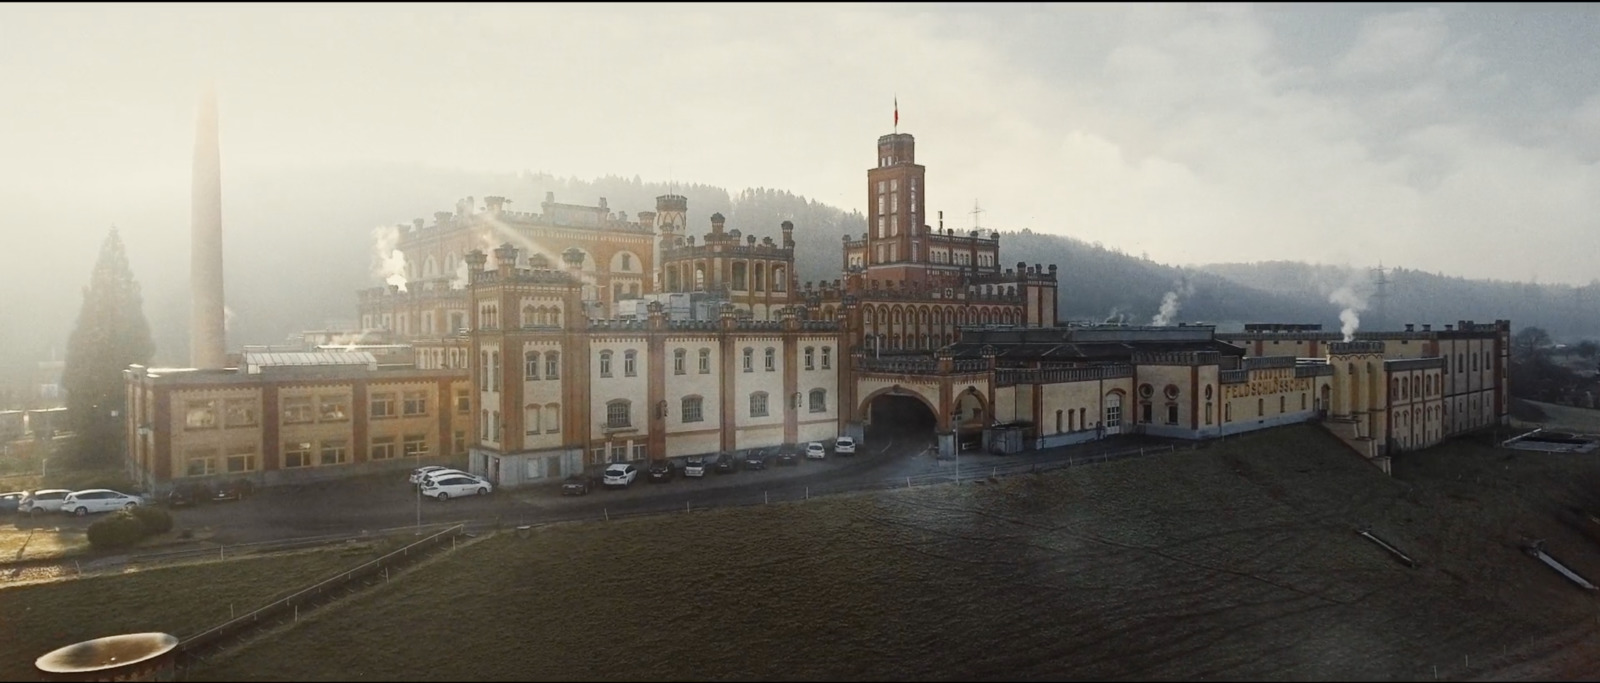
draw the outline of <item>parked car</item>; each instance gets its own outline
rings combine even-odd
[[[425,486],[430,480],[434,480],[446,476],[478,476],[471,473],[457,469],[445,468],[428,472],[422,475],[418,485]]]
[[[795,451],[786,449],[779,452],[775,459],[778,466],[793,466],[798,464],[799,456]]]
[[[684,475],[687,477],[703,477],[706,471],[706,462],[704,458],[696,456],[686,459],[684,469]]]
[[[834,447],[834,453],[841,455],[851,455],[855,454],[857,445],[853,437],[845,436],[841,436],[836,439]]]
[[[61,510],[63,501],[73,491],[65,489],[40,489],[32,492],[19,503],[18,512],[33,515],[49,512],[57,512]]]
[[[714,467],[717,474],[725,474],[737,472],[737,459],[733,453],[721,453],[718,457]]]
[[[18,512],[22,500],[26,498],[28,494],[24,491],[19,491],[0,494],[0,514]]]
[[[826,448],[819,442],[809,442],[805,448],[805,457],[809,459],[824,459],[826,456]]]
[[[211,497],[212,500],[221,501],[240,500],[253,493],[253,483],[247,479],[235,479],[224,482],[216,488]]]
[[[637,476],[638,470],[636,466],[630,463],[612,463],[605,468],[603,475],[603,482],[605,486],[622,487],[627,487],[631,485]]]
[[[568,476],[564,481],[561,488],[562,495],[585,495],[600,486],[599,479],[594,475],[580,472]]]
[[[765,450],[759,449],[748,451],[744,458],[744,468],[747,470],[764,470],[766,467],[766,461],[767,455]]]
[[[652,482],[663,482],[670,481],[675,474],[675,468],[670,460],[660,459],[651,462],[648,472],[649,476],[648,480]]]
[[[167,494],[166,499],[168,507],[181,507],[195,505],[201,502],[212,500],[216,493],[209,485],[199,482],[181,482],[173,487]]]
[[[413,470],[410,476],[410,483],[415,484],[421,484],[424,477],[429,473],[437,471],[451,469],[447,467],[438,465],[430,465],[417,468]]]
[[[63,500],[59,509],[80,516],[92,513],[110,512],[122,509],[130,509],[142,505],[145,501],[140,497],[108,489],[89,489],[69,493]]]
[[[422,485],[422,495],[434,498],[439,501],[445,501],[453,497],[461,497],[471,495],[488,495],[493,489],[492,484],[483,478],[470,475],[463,474],[459,475],[448,475],[426,479]]]

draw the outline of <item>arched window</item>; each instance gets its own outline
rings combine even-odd
[[[625,399],[618,399],[607,402],[607,420],[606,427],[610,429],[623,429],[631,426],[631,402]]]
[[[687,396],[682,399],[680,413],[682,422],[699,422],[703,421],[703,401],[702,396]]]
[[[804,370],[815,370],[814,359],[815,348],[807,346],[803,351],[804,361]]]
[[[525,430],[525,435],[536,435],[540,433],[540,427],[542,410],[540,406],[536,405],[527,405],[524,410]]]
[[[560,432],[561,418],[560,403],[550,403],[545,406],[543,426],[545,434],[552,434]]]
[[[702,348],[699,352],[699,374],[710,374],[710,348]]]
[[[765,349],[764,358],[765,361],[764,365],[766,371],[776,371],[776,365],[775,350],[772,346]]]
[[[826,401],[826,390],[820,388],[811,390],[809,394],[809,404],[810,412],[815,413],[827,412]]]
[[[613,351],[606,350],[599,353],[599,371],[601,377],[612,377],[612,365]]]
[[[539,380],[540,353],[536,351],[530,351],[525,353],[525,380]]]
[[[559,379],[560,375],[559,369],[560,367],[560,353],[556,351],[545,352],[545,379]]]
[[[627,349],[624,353],[624,375],[628,377],[632,377],[636,376],[636,351]]]
[[[534,326],[538,322],[537,317],[537,313],[532,304],[523,306],[521,313],[521,327],[527,327]]]
[[[674,375],[682,375],[686,374],[686,361],[687,353],[686,349],[679,348],[674,350]]]
[[[831,347],[827,346],[822,347],[821,368],[825,370],[831,369]]]
[[[749,347],[743,348],[743,372],[753,372],[753,367],[754,349]]]
[[[764,417],[768,416],[768,394],[765,392],[753,392],[750,397],[750,413],[751,417]]]

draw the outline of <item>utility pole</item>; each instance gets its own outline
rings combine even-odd
[[[974,209],[970,213],[974,217],[973,230],[976,231],[981,229],[980,220],[981,214],[985,212],[980,206],[977,200],[975,198]]]
[[[1374,271],[1375,295],[1374,293],[1376,319],[1374,326],[1380,330],[1386,329],[1389,324],[1387,313],[1388,286],[1390,282],[1380,261],[1379,265]]]

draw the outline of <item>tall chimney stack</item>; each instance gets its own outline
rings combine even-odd
[[[191,253],[191,365],[201,369],[222,369],[226,363],[225,342],[220,163],[216,94],[209,86],[202,96],[198,115],[192,174]]]

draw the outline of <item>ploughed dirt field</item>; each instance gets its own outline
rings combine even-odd
[[[1600,580],[1600,548],[1588,533],[1600,525],[1568,510],[1567,493],[1596,457],[1497,450],[1490,439],[1464,439],[1395,460],[1394,477],[1384,475],[1316,426],[1295,426],[1215,443],[1206,448],[974,484],[827,497],[787,503],[535,528],[525,538],[510,530],[490,535],[199,664],[188,673],[193,680],[358,680],[1125,679],[1383,680],[1592,678],[1600,661],[1597,599],[1519,549],[1524,540],[1543,539],[1548,552],[1591,580]],[[1410,568],[1356,532],[1365,527],[1420,563]]]

